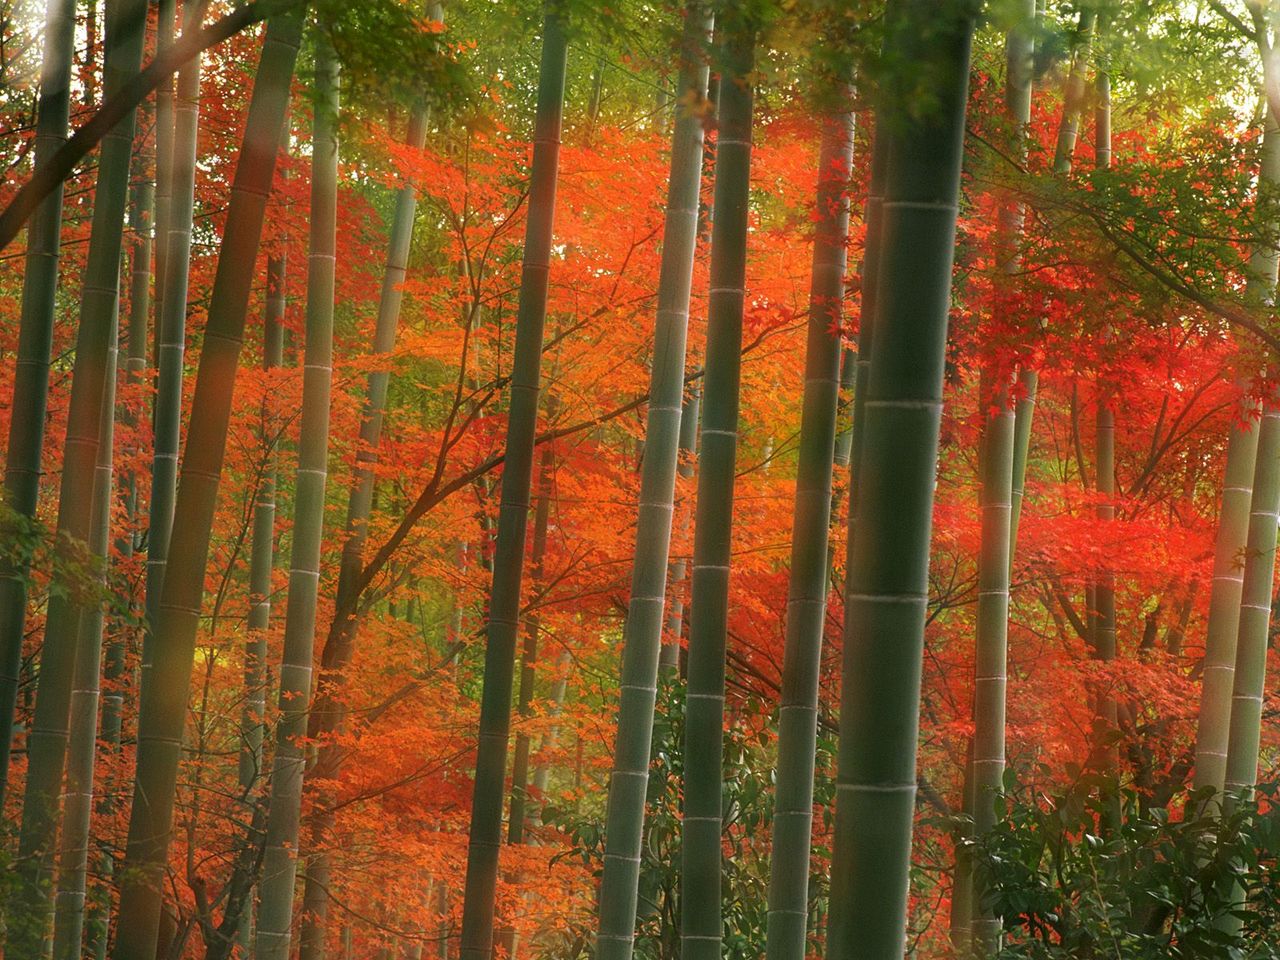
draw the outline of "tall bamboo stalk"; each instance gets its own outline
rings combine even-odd
[[[211,298],[175,512],[173,548],[155,624],[155,661],[141,693],[136,778],[124,867],[122,874],[114,960],[154,960],[162,897],[161,887],[172,826],[177,776],[213,516],[224,457],[235,376],[267,199],[270,193],[306,5],[289,6],[269,18],[239,159]]]
[[[847,102],[824,119],[817,183],[816,216],[800,441],[794,511],[779,728],[766,953],[769,960],[805,960],[819,680],[829,578],[828,550],[840,380],[844,286],[849,216],[847,193],[853,155],[854,113]],[[851,89],[835,95],[851,101]]]
[[[1197,724],[1194,789],[1212,788],[1219,796],[1224,790],[1232,713],[1232,699],[1241,598],[1244,580],[1241,557],[1246,547],[1259,441],[1254,402],[1244,401],[1229,434],[1216,539],[1204,657],[1203,684]],[[1273,304],[1280,260],[1274,247],[1261,242],[1252,248],[1248,264],[1246,298],[1254,304]],[[1266,110],[1259,174],[1260,183],[1274,186],[1280,182],[1280,126],[1271,110]],[[1205,809],[1210,814],[1220,811],[1221,797],[1210,799]]]
[[[65,440],[57,524],[59,565],[49,597],[43,645],[40,654],[34,721],[28,738],[28,767],[19,840],[20,907],[10,915],[24,918],[9,927],[6,956],[36,956],[46,934],[52,902],[52,874],[81,616],[99,603],[76,585],[75,558],[92,539],[92,514],[101,422],[107,382],[117,320],[121,258],[134,134],[133,111],[102,140],[89,247],[83,278],[67,432]],[[104,94],[110,97],[140,69],[145,25],[145,0],[119,0],[105,31]]]
[[[390,373],[380,369],[369,375],[361,423],[357,466],[349,494],[347,516],[336,594],[336,609],[354,611],[373,502],[375,475]],[[341,728],[346,715],[340,694],[354,650],[358,620],[354,613],[332,623],[321,654],[321,669],[309,721],[308,737],[324,740],[315,764],[306,771],[305,781],[333,779],[340,769],[344,751],[326,738]],[[317,794],[307,826],[310,845],[304,888],[300,941],[300,960],[322,960],[328,915],[330,857],[327,844],[334,817],[332,795]],[[406,184],[397,192],[371,353],[384,356],[394,349],[417,207],[417,193],[413,184]],[[411,113],[406,144],[419,151],[426,143],[428,111],[421,105]],[[443,8],[437,3],[430,6],[427,16],[436,21],[443,21]]]
[[[1277,514],[1280,509],[1280,410],[1273,399],[1265,404],[1259,433],[1240,606],[1224,789],[1224,809],[1229,815],[1239,799],[1250,799],[1256,785],[1271,615],[1277,544]],[[1230,931],[1239,931],[1241,918],[1228,915],[1222,923]],[[1243,899],[1243,884],[1236,884],[1236,899]]]
[[[326,487],[329,432],[335,280],[338,153],[339,65],[326,37],[318,33],[316,50],[305,346],[301,422],[283,658],[279,674],[279,719],[276,728],[255,949],[256,960],[287,960],[290,947],[305,755],[303,741],[307,732]]]
[[[176,97],[172,106],[174,125],[167,166],[160,172],[169,193],[160,225],[159,246],[165,250],[163,263],[156,272],[163,285],[157,298],[157,381],[154,414],[153,454],[146,571],[146,612],[148,628],[143,641],[142,672],[144,685],[154,659],[153,636],[165,575],[174,512],[181,431],[187,303],[194,201],[194,180],[198,138],[201,59],[198,54],[186,63],[179,72]],[[199,29],[204,5],[193,2],[184,5],[184,34]],[[158,137],[164,135],[158,124]]]
[[[134,237],[131,268],[125,383],[133,389],[145,376],[148,354],[148,335],[151,294],[153,235],[154,185],[152,174],[145,169],[154,159],[146,154],[135,154],[135,178],[132,215]],[[117,756],[121,750],[130,625],[118,621],[104,653],[101,740],[106,752]],[[104,960],[108,942],[110,899],[109,892],[103,889],[90,905],[85,924],[85,953],[97,960]],[[133,555],[140,497],[136,476],[131,473],[122,480],[125,517],[124,529],[117,535],[115,548],[123,564]],[[108,784],[97,801],[100,813],[109,814],[115,809],[114,784]],[[114,855],[104,848],[99,857],[103,879],[109,878],[114,870]],[[120,414],[122,423],[129,427],[137,425],[137,409],[122,407]]]
[[[168,257],[167,240],[170,227],[173,165],[172,161],[175,142],[174,77],[166,75],[156,89],[155,100],[155,214],[157,241],[155,245],[154,351],[153,366],[160,367],[159,348],[162,336],[162,321]],[[163,54],[173,45],[177,19],[177,0],[156,0],[157,17],[156,34],[157,55]]]
[[[880,133],[889,139],[873,356],[866,396],[856,523],[850,555],[847,591],[836,820],[827,955],[834,960],[900,960],[904,952],[913,813],[916,790],[916,759],[932,507],[941,414],[943,378],[971,40],[976,4],[966,1],[897,0],[888,13],[887,61],[893,68],[885,81]],[[931,108],[911,110],[922,98]]]
[[[544,20],[526,234],[512,367],[504,468],[489,613],[461,937],[461,960],[490,960],[505,791],[504,784],[511,714],[511,701],[537,418],[543,332],[546,313],[567,53],[564,27],[554,6],[548,5]]]
[[[671,595],[659,663],[660,669],[674,674],[678,669],[681,649],[680,638],[683,631],[685,583],[688,571],[688,563],[685,555],[681,555],[669,563],[668,583]],[[678,454],[677,475],[687,481],[695,475],[701,399],[701,385],[696,383],[689,388],[682,402]],[[691,512],[686,506],[680,505],[682,537],[686,533],[691,519]],[[673,521],[677,506],[673,500]]]
[[[14,521],[29,523],[35,518],[39,492],[58,275],[63,197],[63,187],[60,183],[35,211],[28,226],[18,344],[4,476],[5,507],[14,512]],[[70,109],[70,84],[74,48],[75,0],[53,0],[46,5],[43,53],[33,155],[34,167],[43,166],[67,138]],[[0,564],[0,805],[7,793],[12,739],[21,668],[26,608],[26,587],[31,545],[23,545],[18,556],[10,557],[7,548]]]
[[[1008,384],[987,375],[978,394],[984,424],[980,444],[980,479],[981,544],[978,567],[978,602],[975,647],[974,724],[972,756],[973,818],[975,835],[984,836],[996,825],[996,796],[1002,791],[1005,759],[1008,626],[1012,532],[1013,491],[1017,440],[1016,414],[1010,402]],[[1025,131],[1031,116],[1035,0],[1023,0],[1016,11],[1019,18],[1007,33],[1005,111],[1018,156],[1025,154]],[[999,212],[1000,282],[1009,284],[1020,268],[1019,247],[1024,211],[1020,202],[1009,198]],[[983,907],[984,889],[977,875],[971,897],[973,948],[981,956],[993,956],[999,948],[1001,922]],[[1025,447],[1021,459],[1025,469]]]
[[[53,960],[80,960],[85,922],[86,882],[94,792],[94,772],[98,741],[98,715],[104,617],[104,603],[89,604],[80,615],[71,702],[63,817],[54,910]],[[113,324],[112,344],[108,354],[102,398],[91,515],[90,552],[100,571],[96,586],[104,594],[107,586],[106,567],[110,543],[113,490],[113,465],[118,321]]]
[[[739,397],[749,204],[755,28],[743,12],[721,19],[718,56],[722,70],[719,95],[702,427],[689,616],[688,673],[684,743],[684,804],[681,840],[681,955],[686,960],[721,957],[722,934],[722,771],[726,643],[739,408]],[[646,780],[637,776],[642,791]]]
[[[705,96],[708,70],[703,49],[711,26],[711,13],[704,3],[694,1],[686,9],[682,35],[679,74],[680,99],[688,98],[686,108],[678,111],[673,133],[645,440],[631,588],[623,642],[618,723],[606,821],[606,843],[600,892],[597,952],[601,960],[627,960],[631,954],[636,919],[640,853],[663,622],[676,475],[683,424],[684,378],[690,293],[695,252],[704,137],[703,123],[691,106]]]

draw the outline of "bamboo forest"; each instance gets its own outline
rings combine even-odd
[[[0,0],[0,960],[1280,960],[1280,616],[1274,620],[1280,508],[1280,0]]]

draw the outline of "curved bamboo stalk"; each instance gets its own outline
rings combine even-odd
[[[114,960],[153,960],[162,904],[161,887],[172,827],[176,784],[213,517],[224,457],[235,378],[256,257],[305,14],[304,4],[290,5],[269,18],[237,168],[210,304],[175,512],[172,556],[177,562],[168,566],[155,629],[155,661],[141,693],[136,780],[120,893]]]

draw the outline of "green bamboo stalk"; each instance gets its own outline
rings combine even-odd
[[[518,630],[524,555],[537,420],[541,354],[546,312],[567,53],[564,27],[554,6],[548,5],[544,20],[526,234],[512,370],[504,468],[490,603],[461,936],[461,960],[490,960],[505,790],[504,784],[510,724],[516,639]]]
[[[846,347],[842,352],[840,369],[838,410],[837,419],[838,429],[833,456],[835,465],[841,468],[847,468],[850,462],[852,447],[852,408],[857,369],[857,353],[854,348]]]
[[[38,956],[47,933],[52,905],[52,874],[81,616],[98,602],[77,586],[74,568],[77,556],[91,540],[94,488],[105,385],[116,326],[122,246],[134,133],[134,115],[132,111],[103,141],[99,160],[91,235],[84,274],[57,522],[59,563],[47,607],[44,641],[40,654],[34,719],[28,739],[28,764],[19,841],[20,905],[10,916],[24,918],[8,929],[6,956]],[[105,96],[111,96],[140,69],[145,22],[145,0],[119,0],[106,30],[103,74]]]
[[[238,782],[243,790],[250,790],[263,774],[263,743],[266,709],[267,641],[272,605],[272,573],[274,560],[277,468],[275,425],[277,406],[269,397],[263,404],[262,417],[265,430],[260,437],[267,463],[263,469],[254,505],[249,577],[249,605],[244,669],[245,705],[241,720],[241,745]],[[286,279],[288,255],[283,251],[268,258],[263,328],[262,369],[267,374],[283,365],[284,321],[287,305]]]
[[[90,603],[80,614],[71,703],[63,820],[54,908],[53,960],[81,960],[82,944],[85,921],[86,882],[94,791],[94,769],[98,739],[98,715],[104,617],[104,603]],[[104,595],[107,587],[106,571],[110,541],[113,492],[113,454],[115,411],[118,311],[107,359],[101,407],[92,504],[89,549],[98,570],[95,587]]]
[[[305,757],[304,742],[307,730],[323,529],[329,434],[335,279],[338,154],[339,65],[327,38],[319,33],[316,48],[309,247],[302,411],[283,657],[279,673],[279,719],[276,728],[255,949],[255,960],[285,960],[289,957]]]
[[[361,423],[357,467],[350,491],[336,597],[336,609],[354,611],[373,503],[374,479],[390,373],[381,369],[369,375]],[[325,741],[313,766],[304,774],[307,781],[334,779],[341,768],[344,752],[325,737],[339,730],[346,717],[340,694],[354,650],[358,620],[354,613],[332,622],[322,651],[321,671],[309,720],[308,738]],[[300,960],[322,960],[328,920],[330,859],[326,840],[334,819],[332,796],[322,792],[317,794],[307,826],[312,848],[307,864],[300,936]],[[375,356],[389,354],[395,343],[416,213],[417,190],[411,183],[398,190],[391,226],[372,351]],[[412,111],[406,143],[415,150],[422,150],[426,141],[428,114],[424,106]],[[428,9],[429,19],[443,21],[443,9],[437,2]],[[303,783],[306,790],[318,789],[311,783]]]
[[[636,920],[640,857],[665,600],[675,488],[681,436],[687,436],[682,417],[689,303],[696,246],[704,135],[701,119],[690,109],[679,110],[673,130],[645,440],[631,588],[623,642],[618,723],[605,829],[606,843],[600,893],[596,950],[600,960],[629,960]],[[711,14],[704,3],[694,2],[687,7],[683,25],[679,73],[680,96],[696,101],[705,95],[708,73],[703,50],[711,25]],[[696,428],[696,411],[689,426]]]
[[[130,388],[139,384],[145,375],[148,352],[148,334],[152,269],[154,183],[147,169],[152,159],[144,154],[135,154],[135,179],[132,214],[132,228],[135,234],[131,259],[130,295],[125,379]],[[106,751],[117,756],[121,751],[125,676],[127,668],[127,638],[130,626],[119,621],[106,649],[103,676],[101,739]],[[110,895],[103,889],[90,906],[85,923],[85,953],[97,960],[105,960],[109,930]],[[115,548],[123,563],[133,556],[139,496],[136,476],[131,473],[122,481],[126,528],[117,536]],[[101,813],[109,814],[115,809],[113,789],[110,785],[100,795],[98,806]],[[101,875],[108,879],[114,871],[114,856],[104,848],[99,857]],[[135,410],[125,407],[120,412],[122,423],[131,428],[137,420]]]
[[[1240,606],[1224,789],[1223,811],[1229,815],[1240,799],[1249,800],[1256,784],[1265,682],[1277,541],[1277,513],[1280,509],[1280,410],[1273,399],[1265,404],[1259,432]],[[1239,931],[1241,918],[1228,915],[1221,923],[1230,932]],[[1236,898],[1244,898],[1242,885],[1237,885]]]
[[[172,557],[176,560],[167,570],[155,628],[155,661],[142,689],[135,788],[124,867],[118,880],[121,892],[114,960],[154,960],[162,897],[162,884],[173,819],[176,783],[213,516],[224,457],[235,376],[258,247],[305,14],[305,4],[290,5],[269,17],[239,160],[211,298],[175,512]]]
[[[156,230],[154,282],[155,286],[154,307],[155,322],[153,331],[154,345],[153,366],[158,368],[160,364],[160,345],[163,334],[162,322],[168,257],[167,240],[169,234],[172,190],[173,154],[175,143],[174,77],[166,75],[157,86],[155,96],[155,220]],[[156,51],[159,56],[172,48],[177,24],[177,0],[156,0],[157,17],[156,36]]]
[[[1018,371],[1018,397],[1015,405],[1014,422],[1014,443],[1012,469],[1010,529],[1010,565],[1013,563],[1024,497],[1026,471],[1030,448],[1030,442],[1038,385],[1038,371],[1024,366]]]
[[[804,960],[807,952],[808,896],[820,666],[829,579],[828,551],[842,351],[842,323],[849,213],[847,191],[853,154],[854,112],[845,104],[840,111],[824,118],[817,184],[816,216],[802,414],[793,525],[778,742],[766,954],[769,960]],[[835,95],[849,100],[853,90],[844,90]]]
[[[534,513],[534,533],[530,556],[530,578],[535,591],[544,586],[544,568],[554,470],[554,447],[547,443],[542,449],[539,465],[537,503]],[[512,845],[524,844],[528,813],[531,738],[521,730],[516,737],[512,767],[507,844]],[[525,621],[525,636],[521,659],[521,673],[517,696],[517,713],[523,720],[530,716],[537,669],[540,617],[536,611],[528,614]],[[497,934],[504,956],[512,960],[516,958],[517,936],[513,921],[509,916],[502,923]],[[554,395],[547,402],[547,420],[553,420]],[[518,885],[519,876],[511,875],[508,881]]]
[[[63,195],[61,183],[41,204],[32,217],[28,229],[18,343],[4,479],[5,506],[15,514],[14,520],[29,523],[35,518],[39,492],[58,273]],[[40,167],[67,140],[70,106],[70,80],[74,46],[75,0],[54,0],[46,5],[44,47],[33,154],[34,167]],[[0,805],[7,793],[12,739],[22,659],[30,549],[28,544],[18,556],[0,563]]]
[[[849,559],[835,834],[827,954],[833,960],[900,960],[904,953],[913,813],[916,790],[916,759],[932,507],[941,414],[943,378],[971,37],[977,4],[967,1],[900,0],[889,7],[886,90],[880,120],[890,160],[882,206],[883,246],[878,276],[874,350],[866,396],[856,523]],[[921,101],[932,109],[911,111]]]
[[[1060,174],[1069,174],[1072,168],[1074,151],[1078,138],[1081,118],[1086,101],[1087,81],[1097,17],[1096,9],[1091,6],[1086,6],[1081,9],[1077,31],[1078,45],[1074,55],[1064,90],[1063,116],[1059,128],[1055,147],[1054,172]]]
[[[181,426],[187,301],[194,202],[194,179],[198,138],[201,58],[197,54],[181,68],[172,108],[174,127],[167,165],[159,175],[170,194],[165,200],[159,245],[165,252],[163,265],[156,268],[163,285],[158,295],[157,346],[157,382],[154,415],[153,456],[146,573],[145,606],[148,629],[143,638],[142,673],[144,686],[154,659],[153,637],[167,563],[176,492]],[[199,29],[204,6],[188,2],[184,11],[184,35]]]
[[[1254,404],[1246,399],[1229,434],[1216,542],[1203,667],[1203,684],[1197,724],[1194,789],[1213,789],[1204,809],[1211,816],[1219,812],[1224,788],[1232,711],[1231,704],[1243,578],[1241,556],[1246,547],[1259,439]],[[1246,298],[1256,304],[1273,303],[1280,261],[1274,248],[1262,242],[1251,249],[1247,272]],[[1280,182],[1280,122],[1267,110],[1258,180],[1273,186]]]
[[[979,404],[984,417],[980,447],[980,484],[981,542],[978,566],[978,601],[975,646],[974,727],[971,774],[973,829],[976,836],[985,836],[996,824],[996,797],[1002,792],[1005,761],[1008,627],[1017,423],[1006,383],[997,383],[988,374],[979,388]],[[1004,108],[1015,142],[1016,155],[1025,155],[1025,131],[1031,115],[1035,0],[1023,0],[1006,38],[1006,83]],[[1024,216],[1023,206],[1014,199],[1003,203],[998,222],[1001,283],[1009,284],[1020,268],[1019,245]],[[993,956],[999,949],[1001,922],[982,904],[986,892],[980,876],[975,874],[970,898],[972,946],[978,956]]]
[[[277,471],[277,437],[274,433],[277,409],[273,399],[269,398],[263,403],[262,418],[266,431],[260,438],[266,459],[254,504],[249,579],[249,607],[245,645],[244,682],[245,702],[241,717],[241,743],[238,772],[238,782],[245,797],[251,797],[264,771],[263,748],[268,678],[267,664],[268,652],[267,632],[270,626],[275,529]],[[262,369],[267,373],[283,364],[284,318],[287,305],[286,281],[287,255],[284,250],[268,258],[263,333]],[[255,911],[254,897],[250,894],[243,902],[236,930],[236,940],[245,956],[251,956]]]
[[[659,669],[673,674],[678,670],[681,649],[680,638],[683,630],[684,600],[683,590],[687,575],[688,562],[683,554],[669,563],[670,572],[668,576],[671,594],[664,637],[660,652]],[[693,384],[682,401],[677,473],[686,480],[692,478],[695,472],[701,393],[700,384]],[[686,533],[691,517],[688,510],[681,507],[681,530]],[[676,506],[673,496],[673,517]]]
[[[546,444],[540,455],[537,503],[534,515],[534,533],[530,557],[530,577],[535,590],[543,586],[545,561],[555,460],[553,444]],[[527,820],[529,768],[531,741],[527,732],[517,733],[513,762],[510,808],[507,844],[523,844]],[[530,716],[537,671],[541,619],[535,610],[526,617],[524,645],[521,660],[521,674],[517,697],[517,710],[522,719]],[[552,419],[553,396],[547,403],[548,419]]]
[[[701,444],[691,583],[684,752],[684,804],[681,846],[681,955],[685,960],[720,959],[722,938],[721,885],[722,774],[725,662],[737,439],[745,274],[748,232],[755,28],[743,13],[736,13],[732,23],[721,22],[721,78],[718,120]],[[637,776],[642,791],[646,780]]]

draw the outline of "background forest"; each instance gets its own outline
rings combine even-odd
[[[1269,677],[1279,498],[1280,4],[1273,0],[616,0],[367,0],[0,0],[0,427],[7,438],[0,546],[0,932],[5,960],[656,958],[1280,957],[1277,692]]]

